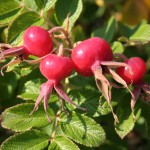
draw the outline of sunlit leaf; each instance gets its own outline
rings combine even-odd
[[[2,147],[1,145],[1,150],[38,150],[43,149],[48,146],[49,141],[49,137],[47,135],[40,131],[32,130],[31,131],[27,131],[22,133],[16,134],[15,136],[11,136],[10,138],[3,142]]]

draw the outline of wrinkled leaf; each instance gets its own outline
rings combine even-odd
[[[55,136],[52,143],[50,145],[48,149],[49,150],[79,150],[78,146],[69,139],[67,137],[63,136]]]
[[[8,31],[7,42],[10,43],[15,44],[19,43],[22,39],[22,35],[23,35],[25,28],[26,30],[29,26],[36,25],[42,25],[44,21],[43,18],[41,18],[39,14],[35,12],[26,12],[22,14],[14,20],[12,24],[9,26]]]
[[[28,130],[34,127],[41,127],[47,125],[49,123],[46,117],[45,112],[42,105],[39,106],[38,110],[31,115],[30,114],[34,107],[34,104],[20,104],[15,106],[14,106],[5,110],[2,115],[2,126],[5,128],[10,129],[16,131],[23,131]],[[53,116],[54,115],[52,110],[49,111],[50,115],[51,116]]]
[[[26,100],[31,100],[35,101],[38,97],[40,92],[40,88],[41,84],[46,80],[42,79],[38,78],[38,79],[31,80],[26,82],[24,85],[23,90],[22,88],[21,94],[18,95],[18,97],[23,99]],[[53,102],[59,99],[57,97],[55,94],[52,94],[50,100],[50,102]]]
[[[66,27],[67,19],[67,15],[69,18],[69,30],[71,30],[74,24],[80,15],[82,10],[83,4],[82,5],[82,0],[65,0],[65,3],[64,0],[58,0],[56,3],[55,9],[56,11],[56,16],[58,23],[64,27]]]
[[[33,79],[35,80],[28,81],[25,83],[22,91],[20,95],[17,96],[20,98],[21,98],[25,100],[34,100],[34,102],[37,98],[39,94],[40,89],[40,85],[43,83],[43,79]]]
[[[14,136],[12,136],[5,141],[3,143],[1,147],[1,150],[39,150],[43,149],[48,146],[49,141],[49,137],[45,134],[42,132],[41,131],[31,130],[32,131],[28,131],[21,133],[17,134]]]
[[[76,142],[84,145],[90,147],[97,147],[102,144],[105,140],[105,133],[102,127],[93,120],[90,118],[86,116],[75,113],[73,113],[68,116],[63,116],[60,121],[61,128],[63,132],[63,133]]]

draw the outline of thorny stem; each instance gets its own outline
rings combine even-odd
[[[64,35],[69,48],[73,48],[73,46],[69,36],[68,32],[61,27],[55,27],[51,29],[47,32],[49,32],[51,34],[57,31],[59,31],[63,33]]]

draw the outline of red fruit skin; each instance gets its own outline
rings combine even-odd
[[[26,56],[30,55],[34,55],[35,56],[40,57],[44,56],[48,54],[52,51],[53,47],[53,45],[51,37],[50,37],[48,32],[44,29],[40,27],[36,26],[32,26],[28,28],[25,32],[23,38],[23,44],[25,48],[25,50]]]
[[[75,70],[80,74],[84,76],[92,76],[93,74],[93,69],[95,69],[100,66],[101,61],[111,61],[113,57],[112,51],[110,45],[104,40],[98,37],[94,37],[89,39],[83,41],[83,42],[78,45],[73,49],[71,57],[74,64]]]
[[[127,84],[135,83],[141,80],[145,74],[146,72],[146,65],[144,61],[145,60],[140,59],[142,58],[137,57],[133,57],[129,59],[124,63],[127,63],[131,68],[133,73],[131,76],[130,69],[127,67],[120,67],[116,69],[117,74],[123,79],[125,80]]]
[[[43,59],[40,63],[40,70],[43,75],[49,80],[51,80],[51,82],[55,84],[59,82],[61,80],[65,78],[71,74],[73,69],[73,64],[71,59],[67,57],[58,56],[53,54],[50,54],[48,55],[44,58]]]

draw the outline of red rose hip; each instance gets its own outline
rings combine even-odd
[[[131,67],[133,74],[131,74],[128,67],[120,67],[116,69],[116,71],[121,78],[125,80],[127,84],[135,83],[142,79],[146,72],[146,65],[145,63],[141,58],[137,57],[133,57],[129,59],[126,60],[128,61],[124,62],[129,66]]]
[[[93,75],[94,70],[98,68],[97,67],[101,65],[101,61],[111,61],[113,56],[112,53],[112,51],[110,45],[104,40],[98,37],[94,37],[89,39],[88,39],[82,42],[74,48],[72,52],[72,56],[71,57],[75,67],[76,71],[80,74],[84,76],[89,76]]]
[[[40,66],[40,70],[43,75],[49,80],[51,80],[55,83],[56,83],[70,75],[73,69],[73,64],[71,59],[67,57],[58,56],[53,54],[49,54],[48,56],[41,61]]]
[[[46,55],[52,51],[53,45],[52,40],[48,32],[44,29],[40,27],[36,26],[32,26],[28,28],[25,32],[23,38],[23,45],[25,48],[25,53],[27,53],[29,55],[33,55],[38,57],[42,57],[42,56]]]

